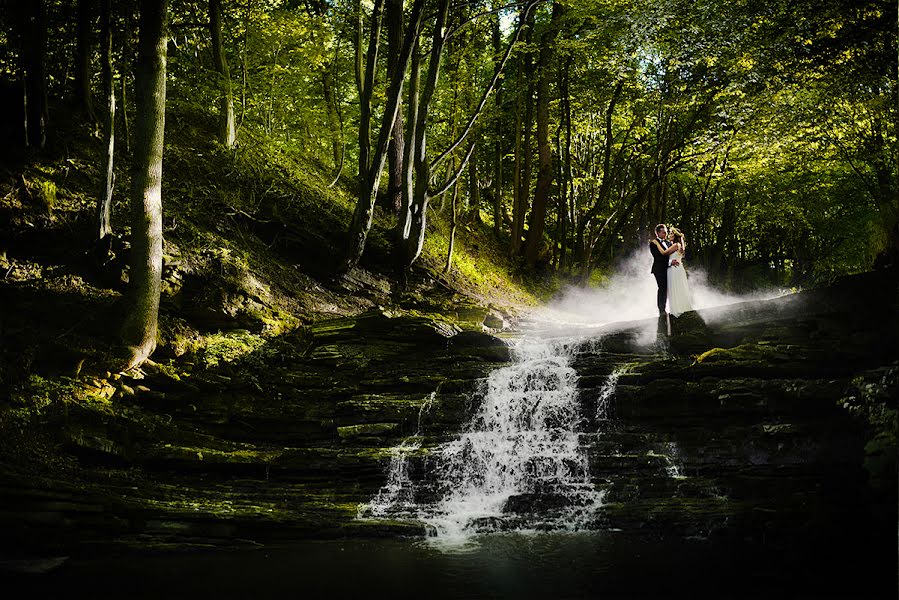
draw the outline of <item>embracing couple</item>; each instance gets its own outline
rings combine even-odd
[[[657,303],[660,317],[666,315],[666,302],[671,316],[678,317],[683,313],[691,311],[692,307],[686,273],[682,263],[685,249],[685,242],[683,234],[672,226],[670,234],[665,224],[658,224],[655,229],[655,238],[651,240],[649,245],[653,260],[651,272],[655,276],[658,286]]]

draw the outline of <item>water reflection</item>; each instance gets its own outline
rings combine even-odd
[[[530,534],[509,533],[475,537],[473,544],[448,551],[416,539],[360,539],[308,541],[277,549],[231,552],[198,553],[72,561],[48,575],[5,577],[11,584],[26,583],[36,598],[89,584],[93,596],[100,597],[158,598],[162,597],[351,598],[635,598],[687,595],[700,598],[812,597],[879,597],[884,585],[896,586],[896,553],[857,537],[834,531],[829,545],[813,539],[791,539],[788,544],[748,542],[739,537],[700,541],[609,532]],[[854,547],[853,553],[839,552],[839,548]]]

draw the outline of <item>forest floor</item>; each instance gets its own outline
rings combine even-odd
[[[456,235],[453,269],[444,270],[449,233],[437,206],[433,211],[424,252],[405,285],[399,285],[391,256],[394,216],[379,206],[362,263],[343,276],[334,276],[353,209],[352,177],[345,176],[334,185],[326,169],[292,157],[275,145],[246,130],[236,150],[224,150],[208,135],[214,125],[205,116],[171,111],[167,116],[163,193],[164,265],[157,350],[151,359],[182,370],[208,366],[236,357],[271,338],[326,319],[356,315],[373,310],[436,313],[452,320],[459,310],[490,314],[490,323],[496,328],[551,294],[555,283],[521,275],[502,244],[483,223],[462,219]],[[119,139],[112,220],[114,236],[110,251],[101,256],[92,243],[101,169],[101,141],[86,127],[68,125],[44,153],[7,157],[0,176],[0,292],[5,307],[0,334],[4,338],[1,382],[21,392],[29,392],[29,378],[81,374],[100,377],[109,369],[110,351],[117,343],[128,275],[129,177],[126,145]]]

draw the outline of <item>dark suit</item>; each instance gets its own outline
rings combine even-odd
[[[667,271],[669,264],[669,257],[663,254],[659,250],[654,242],[658,240],[663,249],[668,249],[671,244],[667,241],[656,238],[649,243],[651,253],[653,258],[653,262],[651,272],[655,276],[658,286],[657,303],[660,315],[664,315],[667,301]]]

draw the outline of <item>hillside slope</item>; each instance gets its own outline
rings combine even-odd
[[[390,239],[394,217],[379,210],[361,266],[342,277],[333,277],[354,203],[351,180],[346,177],[333,186],[324,170],[289,154],[263,136],[244,129],[238,149],[226,152],[212,140],[213,123],[207,115],[168,111],[163,190],[164,218],[164,262],[159,344],[153,360],[169,360],[203,351],[217,352],[214,345],[241,346],[328,318],[353,315],[375,308],[451,313],[459,306],[493,307],[505,313],[535,303],[534,294],[513,275],[514,267],[493,235],[481,225],[463,222],[456,240],[455,269],[444,274],[446,235],[440,214],[434,213],[423,257],[412,273],[408,286],[401,289],[393,275]],[[7,156],[0,174],[0,291],[5,309],[2,321],[5,384],[21,385],[30,373],[46,375],[105,372],[107,351],[115,345],[127,282],[129,157],[122,140],[118,144],[112,252],[99,258],[92,249],[91,232],[101,168],[100,141],[85,127],[58,115],[60,130],[54,144],[44,154]]]

